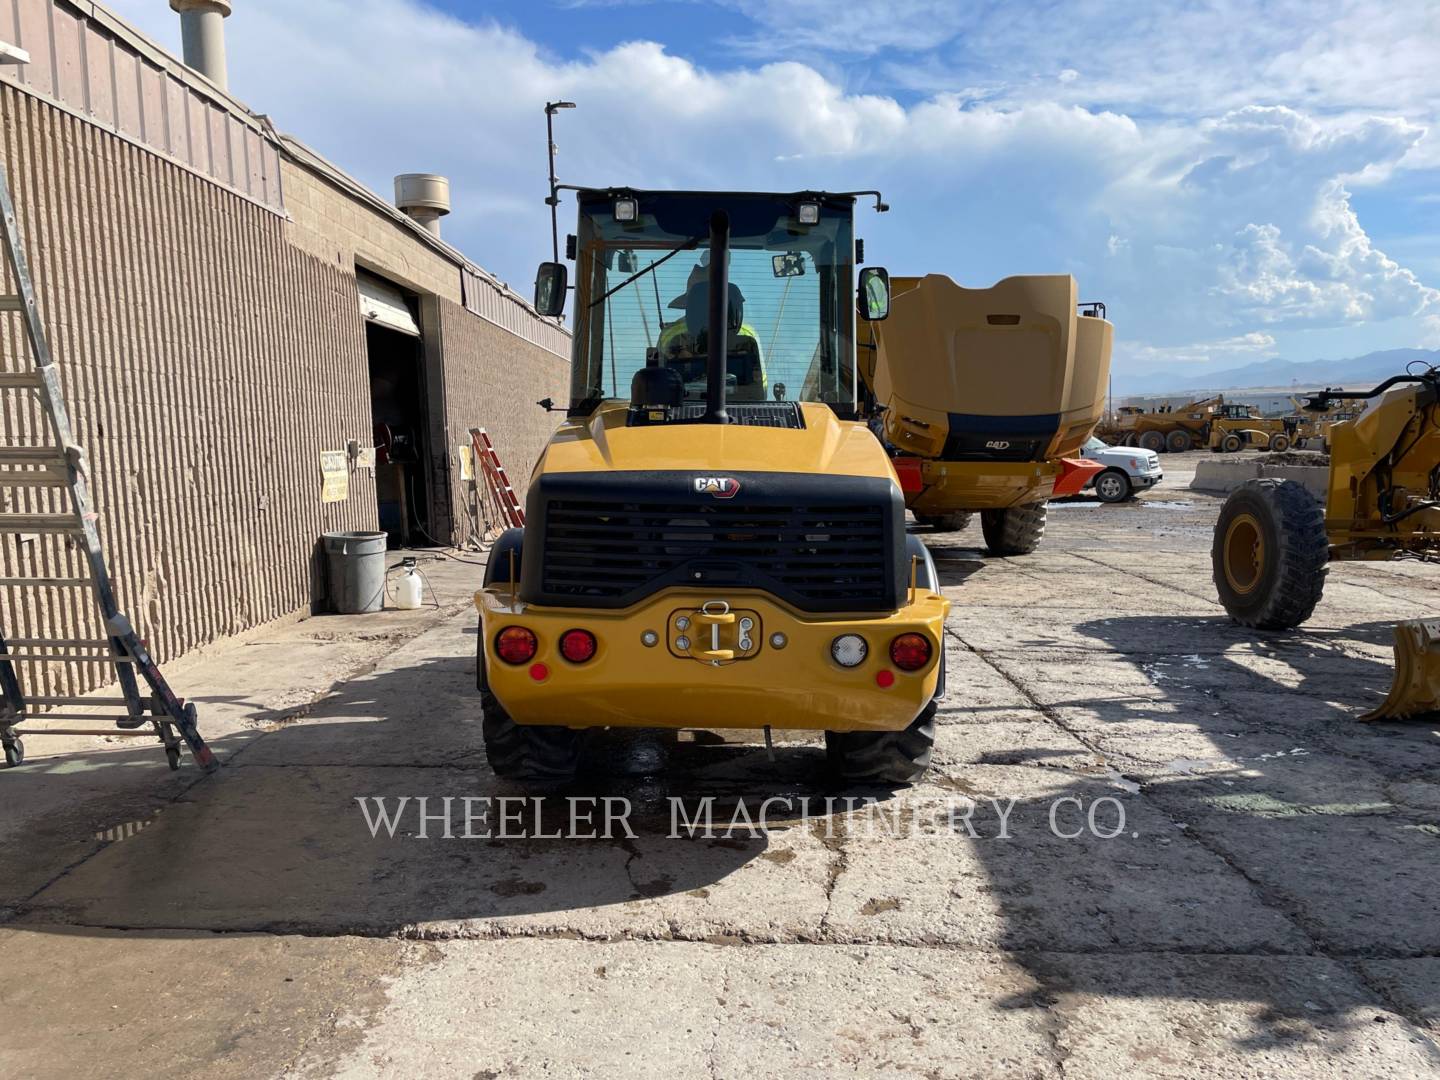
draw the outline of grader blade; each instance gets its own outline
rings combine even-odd
[[[1389,694],[1379,707],[1361,717],[1361,721],[1402,720],[1440,712],[1440,618],[1399,622],[1394,629],[1395,676]]]

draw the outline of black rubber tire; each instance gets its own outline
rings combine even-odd
[[[1288,436],[1282,433],[1275,433],[1270,439],[1268,445],[1268,449],[1273,452],[1283,452],[1291,448],[1291,442]]]
[[[1308,619],[1321,599],[1328,567],[1328,548],[1322,503],[1298,482],[1268,478],[1248,481],[1229,495],[1217,519],[1212,544],[1212,572],[1219,598],[1229,615],[1244,626],[1265,630],[1282,630],[1296,627]],[[1257,567],[1240,562],[1247,545],[1247,533],[1253,533],[1261,551]]]
[[[1133,486],[1128,476],[1122,469],[1110,468],[1097,475],[1093,485],[1096,495],[1104,503],[1118,503],[1129,499],[1133,492]]]
[[[893,785],[914,783],[923,776],[931,762],[935,740],[935,716],[946,683],[945,658],[942,650],[936,695],[906,729],[893,732],[825,732],[827,766],[836,779],[847,784]]]
[[[1150,430],[1141,434],[1137,440],[1139,447],[1158,453],[1166,451],[1166,437],[1159,430]]]
[[[1193,447],[1193,436],[1188,430],[1178,429],[1169,433],[1166,439],[1167,451],[1174,453],[1182,453],[1190,451]]]
[[[987,547],[991,554],[999,556],[1013,556],[1030,554],[1035,551],[1044,535],[1047,516],[1047,503],[1042,502],[995,510],[981,511],[982,530]]]
[[[16,737],[11,745],[5,745],[4,750],[5,763],[9,767],[17,767],[23,764],[25,759],[25,751],[23,742],[20,738]]]
[[[1232,433],[1224,436],[1221,441],[1221,451],[1228,453],[1239,452],[1243,447],[1245,443],[1244,439],[1240,436]]]
[[[482,732],[487,758],[492,769],[498,777],[532,788],[551,788],[564,785],[573,780],[579,768],[582,733],[566,727],[518,725],[513,721],[495,696],[487,689],[480,692],[483,712]]]
[[[928,526],[937,532],[959,532],[964,530],[969,524],[974,516],[972,512],[957,512],[953,513],[932,515],[916,515],[919,522]]]
[[[166,747],[167,760],[169,767],[172,771],[179,771],[181,760],[181,754],[179,746],[175,747]]]
[[[1128,431],[1121,434],[1116,445],[1122,447],[1129,447],[1134,445],[1135,433],[1132,431]]]

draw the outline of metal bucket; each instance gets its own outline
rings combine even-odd
[[[385,558],[387,539],[385,532],[345,532],[324,534],[322,538],[327,558],[329,601],[333,611],[343,614],[369,613],[381,610],[384,602]]]

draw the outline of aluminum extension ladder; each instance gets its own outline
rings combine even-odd
[[[179,768],[182,741],[197,762],[208,771],[219,764],[196,729],[196,708],[175,696],[126,616],[119,611],[99,539],[95,513],[89,508],[84,453],[75,441],[61,393],[59,379],[38,312],[35,290],[21,242],[15,208],[4,171],[0,166],[0,212],[3,216],[5,254],[18,294],[0,296],[0,314],[18,313],[24,322],[21,337],[33,366],[25,371],[0,371],[0,393],[33,391],[48,420],[51,445],[16,446],[13,432],[0,439],[0,491],[6,494],[7,511],[22,488],[55,490],[50,511],[68,495],[69,508],[61,512],[23,513],[0,512],[0,536],[31,534],[68,537],[72,546],[64,561],[81,567],[73,576],[0,577],[0,586],[21,589],[89,589],[93,595],[105,636],[89,638],[9,638],[0,626],[0,738],[7,766],[19,766],[25,759],[24,735],[155,735],[163,744],[171,769]],[[43,694],[27,696],[16,668],[61,665],[96,665],[113,664],[121,695],[108,698]],[[55,721],[110,723],[105,729],[54,725]],[[78,707],[113,707],[114,713],[103,715],[73,711]],[[136,673],[149,687],[149,697],[142,697]],[[28,509],[40,500],[40,492],[32,489]],[[76,546],[84,558],[74,559]]]

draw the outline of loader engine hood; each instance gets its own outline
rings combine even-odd
[[[802,428],[730,424],[630,426],[624,406],[606,406],[591,417],[567,422],[553,439],[529,488],[519,598],[536,605],[589,608],[624,608],[670,586],[760,590],[803,612],[891,612],[902,606],[907,580],[904,498],[882,449],[864,426],[838,420],[826,405],[801,405]]]

